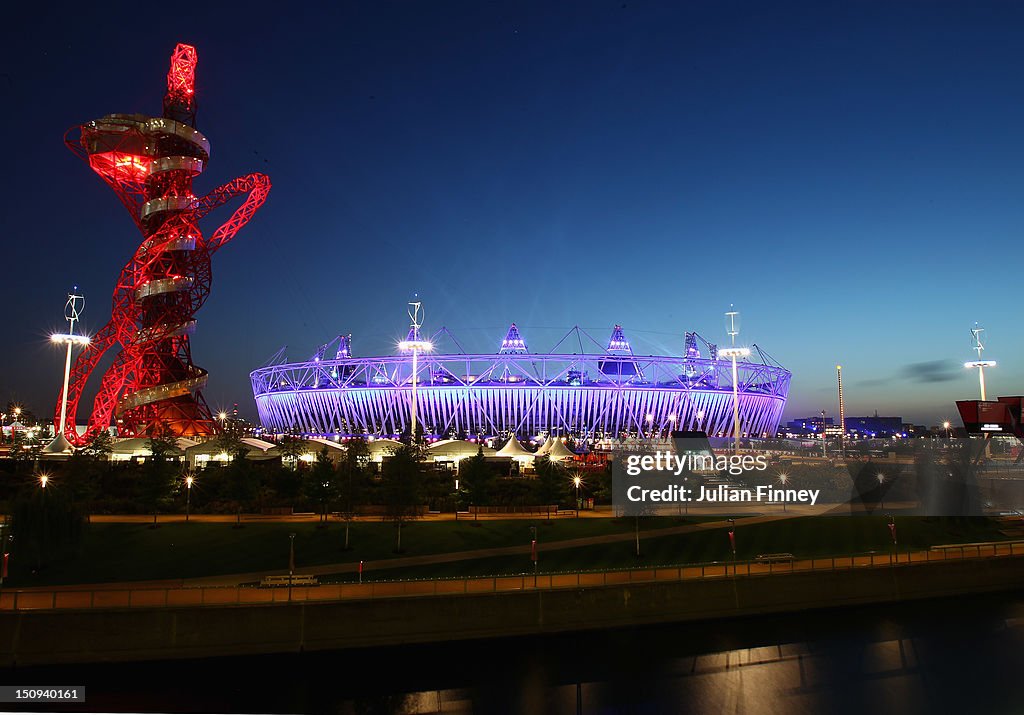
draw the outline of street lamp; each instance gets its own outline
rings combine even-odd
[[[729,517],[728,521],[729,527],[728,536],[734,564],[734,577],[736,574],[736,553],[735,530],[735,520]]]
[[[534,571],[534,588],[537,584],[538,552],[537,547],[537,526],[530,526],[531,534],[531,560],[533,561]]]
[[[739,315],[738,311],[731,310],[725,313],[728,323],[728,333],[732,343],[731,347],[719,350],[718,355],[731,358],[732,374],[733,399],[734,433],[734,451],[739,451],[741,429],[740,425],[738,393],[738,381],[737,358],[749,356],[751,351],[747,348],[735,346],[735,339],[739,332]]]
[[[950,429],[951,425],[950,421],[946,420],[945,422],[944,420],[943,425],[942,425],[946,432],[946,436],[948,440],[950,437]]]
[[[827,458],[827,442],[826,435],[827,437],[826,420],[826,413],[824,409],[821,412],[822,438],[822,447],[823,451],[822,453],[823,459]]]
[[[579,516],[579,511],[581,506],[580,495],[580,488],[582,481],[581,477],[577,474],[573,479],[576,491],[576,518],[580,517]]]
[[[882,487],[885,482],[885,478],[883,473],[879,472],[877,475],[877,479],[879,486],[880,509],[884,510],[884,492],[882,489]]]
[[[186,506],[186,522],[190,521],[189,520],[190,514],[190,504],[191,490],[194,480],[193,474],[188,474],[185,479],[187,493]]]
[[[893,548],[893,552],[895,552],[896,560],[898,564],[897,540],[896,531],[896,526],[894,518],[891,513],[888,517],[888,527],[890,532]]]
[[[789,480],[788,474],[783,473],[779,473],[779,481],[780,485],[784,488]],[[787,500],[784,493],[783,495],[783,511],[786,512],[787,510]]]
[[[289,557],[289,570],[288,593],[288,600],[290,603],[292,596],[292,587],[295,564],[294,555],[294,540],[297,534],[293,533],[289,533],[290,544]]]

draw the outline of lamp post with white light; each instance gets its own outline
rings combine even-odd
[[[193,474],[187,474],[185,479],[187,496],[186,501],[186,522],[188,522],[190,517],[190,506],[191,490],[194,480]]]
[[[74,286],[73,291],[69,293],[65,309],[65,317],[69,324],[69,329],[67,334],[53,333],[50,338],[52,343],[66,345],[66,353],[60,414],[53,441],[47,446],[47,451],[56,452],[67,451],[72,447],[65,436],[69,385],[72,351],[74,345],[88,345],[90,341],[88,336],[80,334],[75,335],[75,324],[80,321],[80,317],[85,305],[85,300],[83,296],[78,294],[78,287]]]
[[[728,325],[727,330],[732,343],[729,348],[719,349],[718,355],[731,358],[732,374],[733,400],[734,434],[734,451],[739,451],[741,430],[739,414],[737,358],[750,356],[750,349],[743,347],[736,347],[735,342],[736,337],[739,333],[739,311],[731,310],[725,313]]]

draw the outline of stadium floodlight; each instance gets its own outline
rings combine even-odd
[[[979,373],[980,393],[982,401],[986,401],[986,392],[984,376],[984,369],[987,367],[995,367],[997,362],[990,360],[985,360],[981,359],[983,350],[985,349],[981,339],[981,334],[985,331],[976,323],[971,332],[974,343],[972,349],[977,351],[979,359],[963,363],[965,368],[977,368]]]
[[[718,356],[730,358],[732,366],[734,439],[734,450],[739,451],[741,433],[739,411],[738,377],[737,358],[748,357],[751,353],[749,348],[735,346],[735,340],[739,332],[739,314],[730,304],[730,310],[726,312],[727,329],[732,345],[728,348],[719,348]]]
[[[418,357],[420,352],[429,352],[434,347],[430,341],[422,339],[420,332],[423,317],[422,304],[419,300],[413,300],[409,305],[410,330],[405,341],[399,342],[399,350],[412,353],[412,380],[410,418],[410,441],[415,443],[417,424],[417,394],[418,372]]]
[[[74,346],[84,346],[89,344],[90,339],[87,335],[74,333],[76,323],[80,321],[81,314],[85,306],[84,296],[78,294],[78,286],[74,286],[72,292],[68,294],[67,302],[65,308],[65,318],[69,323],[68,334],[55,333],[50,336],[52,344],[66,344],[66,353],[60,415],[59,420],[54,429],[54,439],[49,446],[52,451],[67,451],[71,446],[65,435],[72,350]]]

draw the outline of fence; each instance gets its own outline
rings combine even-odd
[[[818,570],[830,571],[900,566],[956,560],[1024,556],[1024,541],[1005,541],[935,547],[929,550],[880,552],[806,559],[796,558],[786,563],[746,560],[614,570],[529,574],[425,580],[385,581],[268,588],[242,587],[219,587],[123,589],[4,590],[0,597],[0,611],[25,611],[45,609],[99,609],[246,605],[462,594],[472,594],[595,587],[664,581],[683,581],[719,578],[771,576]]]

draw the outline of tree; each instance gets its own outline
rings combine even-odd
[[[80,450],[75,453],[81,452],[84,456],[97,461],[108,461],[113,451],[113,439],[109,431],[105,430],[101,430]]]
[[[156,528],[158,512],[172,491],[177,471],[172,463],[172,456],[177,447],[171,434],[165,430],[153,434],[148,441],[150,453],[140,474],[139,497],[146,511],[153,513],[153,523],[152,528]]]
[[[89,503],[97,494],[98,465],[96,459],[84,449],[73,451],[64,466],[62,484],[71,502],[76,504]]]
[[[304,481],[305,493],[308,499],[320,505],[320,524],[326,524],[328,505],[336,494],[337,486],[336,471],[327,448],[325,445],[317,454],[313,466],[308,472]]]
[[[13,505],[12,522],[12,538],[15,560],[23,559],[23,563],[34,562],[36,570],[42,568],[49,559],[58,558],[74,550],[80,542],[84,521],[82,514],[70,500],[65,492],[51,484],[44,488],[33,483],[20,492]]]
[[[609,460],[604,463],[601,470],[597,472],[597,484],[593,491],[595,500],[601,504],[613,502],[613,462]]]
[[[226,469],[226,478],[227,494],[236,507],[236,523],[233,528],[241,528],[241,512],[243,508],[249,505],[256,495],[258,488],[258,484],[246,459],[247,450],[244,445],[239,441],[237,446]]]
[[[470,458],[462,460],[459,465],[459,473],[460,485],[465,491],[469,504],[479,506],[492,504],[496,480],[496,475],[490,465],[487,464],[482,445],[478,449],[477,454]]]
[[[224,452],[234,458],[238,453],[246,454],[249,450],[242,441],[244,432],[242,428],[237,422],[233,421],[224,424],[217,436],[215,441],[218,447]]]
[[[302,455],[304,447],[303,442],[300,438],[290,435],[285,435],[279,445],[283,463],[290,464],[292,469],[296,469],[298,464],[298,458]]]
[[[345,457],[339,466],[338,483],[338,499],[342,505],[345,522],[345,533],[344,550],[350,550],[350,530],[351,522],[354,517],[356,505],[362,502],[367,491],[366,479],[368,475],[367,468],[369,461],[369,452],[367,442],[362,438],[354,438],[347,443]]]
[[[385,460],[382,466],[382,478],[383,496],[386,516],[394,523],[397,529],[397,538],[396,553],[402,553],[401,532],[403,524],[417,515],[422,498],[422,486],[424,474],[422,449],[415,445],[402,445],[390,458]]]
[[[546,456],[535,458],[534,465],[538,483],[538,495],[542,505],[560,504],[564,497],[569,481],[565,471],[559,463],[551,460]]]

